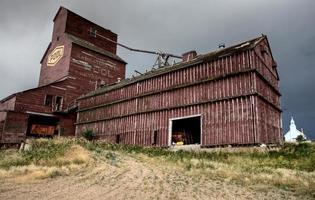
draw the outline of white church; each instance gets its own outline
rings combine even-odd
[[[302,131],[297,130],[295,123],[293,119],[293,117],[291,117],[290,125],[290,129],[289,130],[284,136],[285,138],[285,142],[296,142],[296,138],[301,135],[306,141],[307,139],[305,135]]]

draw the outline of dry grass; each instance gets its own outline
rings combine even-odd
[[[299,195],[310,195],[315,197],[315,171],[311,172],[299,171],[290,169],[278,168],[276,169],[268,167],[262,167],[258,169],[253,168],[250,162],[245,159],[239,158],[238,162],[233,163],[235,164],[230,164],[214,161],[199,160],[193,159],[189,161],[184,161],[182,164],[186,169],[194,174],[202,174],[210,177],[214,180],[219,180],[231,182],[245,186],[253,188],[263,188],[268,189],[274,187],[294,192]]]
[[[32,141],[33,148],[28,152],[7,151],[0,154],[0,194],[0,199],[22,199],[26,196],[11,196],[9,191],[14,190],[18,193],[23,193],[23,186],[27,186],[32,183],[39,183],[38,187],[30,188],[34,191],[46,186],[51,188],[41,195],[41,199],[48,199],[50,195],[55,195],[49,190],[59,190],[61,196],[72,192],[73,198],[68,199],[104,199],[211,199],[310,199],[315,198],[315,173],[313,164],[314,146],[297,146],[286,147],[276,152],[247,152],[237,153],[207,152],[172,152],[162,149],[154,149],[130,146],[123,146],[89,142],[84,140],[79,141],[62,139],[63,140],[44,140]],[[89,191],[92,196],[84,195]],[[34,198],[30,193],[29,199]],[[55,185],[50,185],[51,181]]]
[[[53,178],[59,176],[69,175],[72,172],[78,171],[83,168],[90,164],[93,160],[90,154],[87,150],[82,147],[78,145],[74,145],[66,149],[64,153],[51,160],[42,160],[36,161],[36,164],[31,162],[29,165],[17,166],[13,166],[8,169],[0,169],[0,179],[12,179],[18,183],[28,182],[48,178]],[[5,159],[21,159],[21,155],[16,152],[10,151],[8,157]]]

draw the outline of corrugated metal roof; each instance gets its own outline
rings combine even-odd
[[[263,34],[262,36],[243,42],[239,44],[235,45],[222,49],[221,49],[197,56],[193,59],[187,62],[180,62],[176,64],[157,69],[152,70],[142,75],[129,79],[125,79],[117,83],[105,86],[102,87],[96,90],[86,94],[77,99],[82,99],[101,94],[108,92],[112,90],[120,88],[134,83],[143,80],[157,76],[174,71],[191,66],[201,63],[206,62],[231,55],[235,53],[245,51],[253,48],[261,41],[267,37]]]

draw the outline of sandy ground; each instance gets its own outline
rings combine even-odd
[[[244,186],[234,183],[230,183],[229,180],[217,180],[203,174],[197,174],[193,171],[186,171],[163,161],[157,162],[150,158],[143,156],[131,156],[119,155],[115,161],[100,160],[66,176],[60,176],[38,180],[22,181],[12,178],[0,179],[0,200],[15,200],[42,199],[40,200],[56,199],[80,200],[91,199],[95,200],[100,199],[182,199],[269,199],[302,199],[302,197],[294,196],[292,192],[283,190],[277,188]]]

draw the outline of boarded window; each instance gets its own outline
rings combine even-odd
[[[45,106],[51,106],[52,105],[53,97],[52,95],[46,95],[44,103]]]

